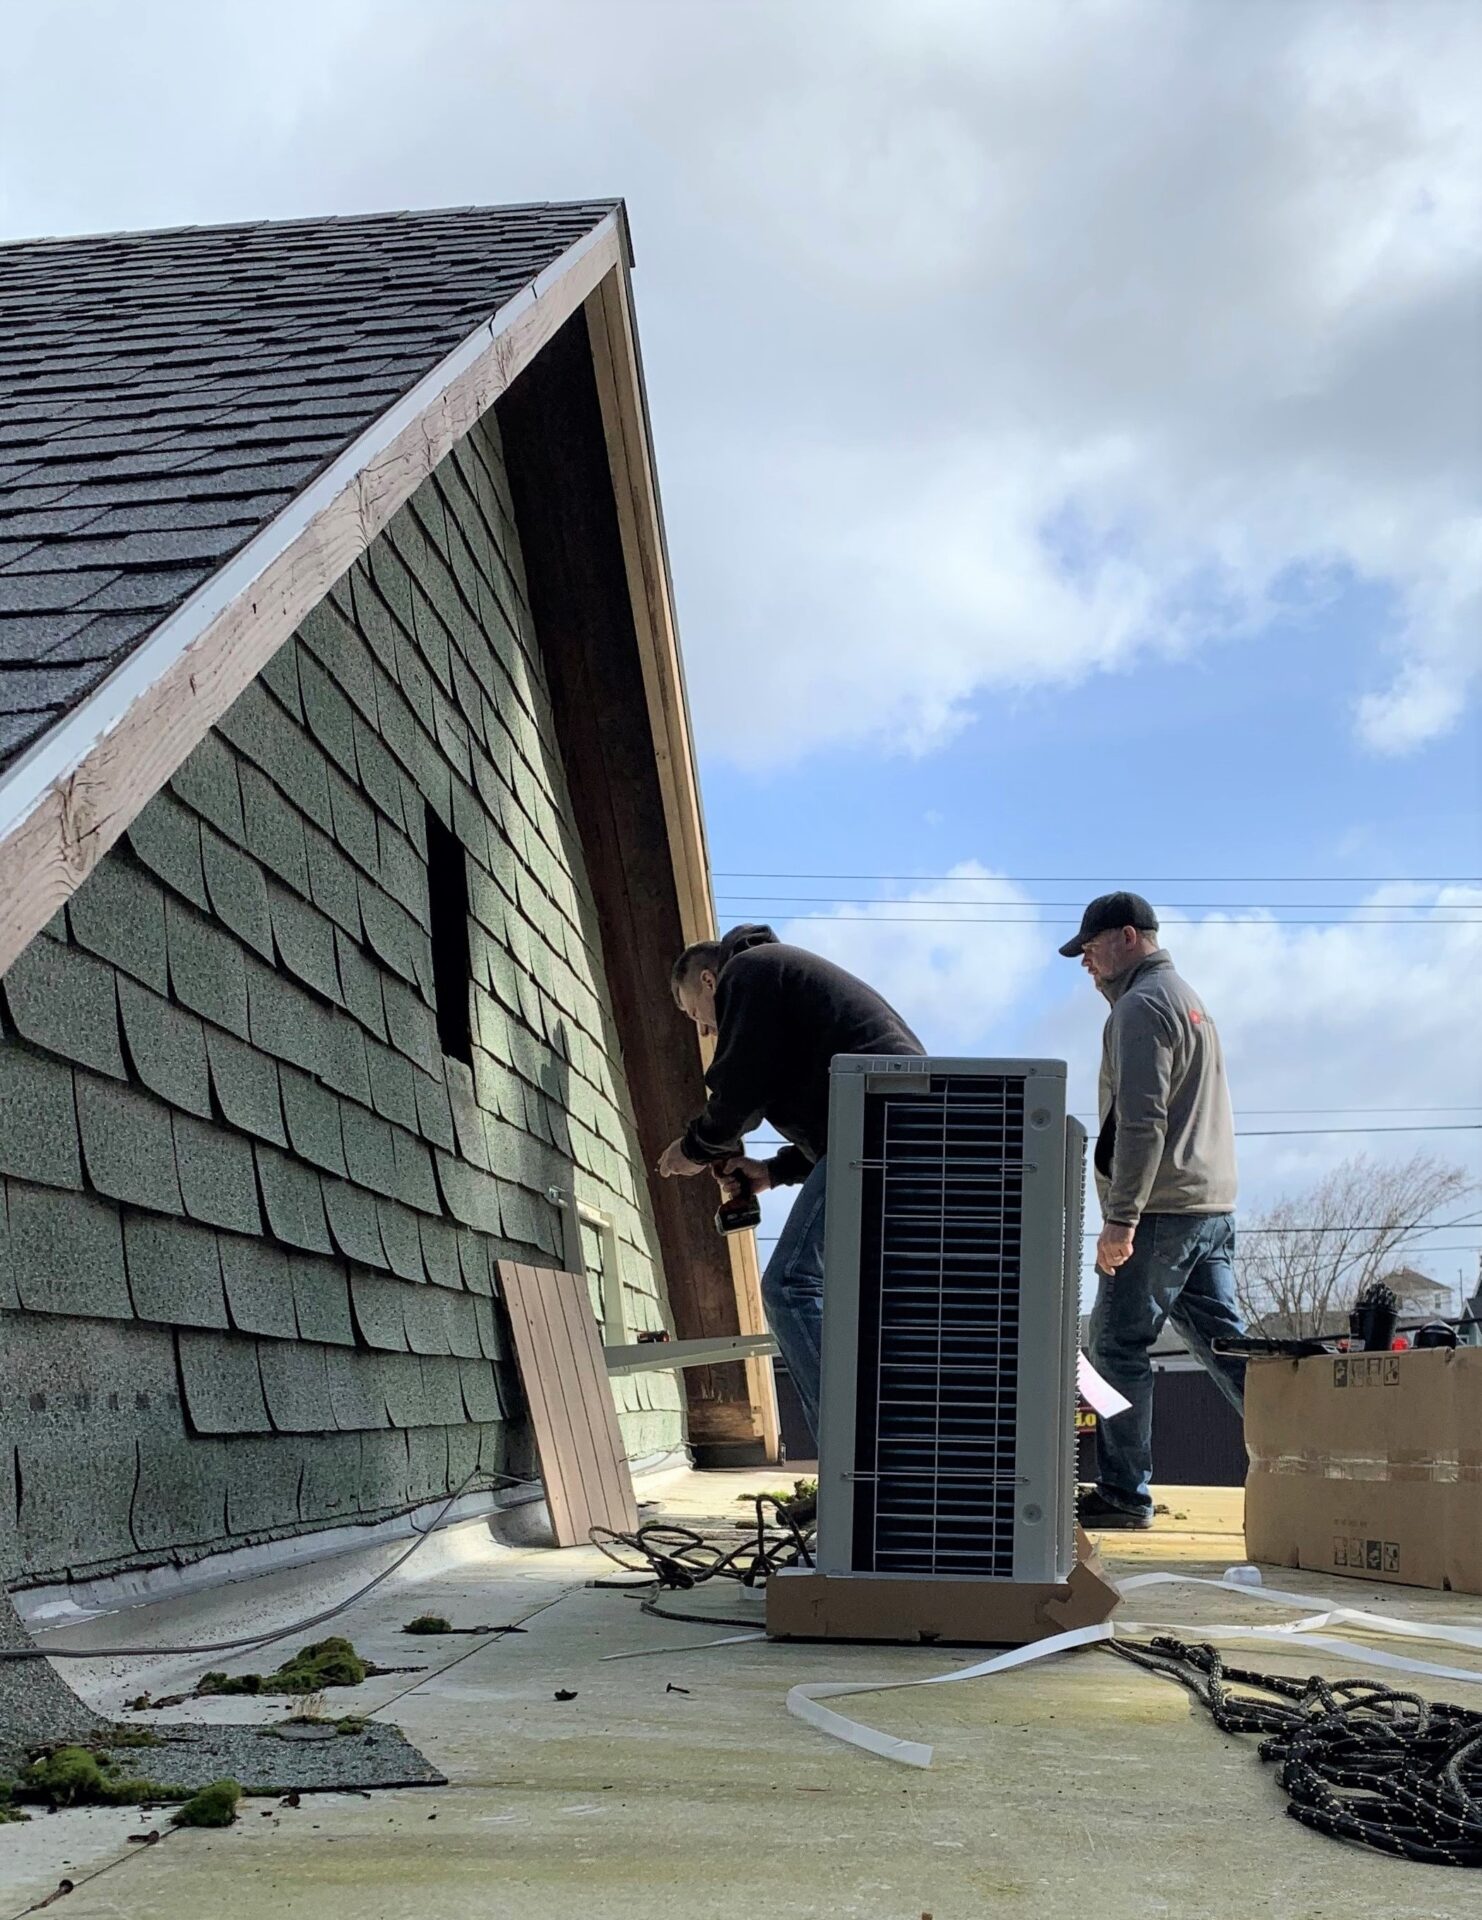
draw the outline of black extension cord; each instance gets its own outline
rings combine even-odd
[[[1261,1733],[1260,1758],[1276,1763],[1290,1818],[1328,1836],[1416,1862],[1482,1868],[1482,1714],[1364,1681],[1295,1680],[1226,1667],[1216,1648],[1160,1635],[1147,1644],[1108,1640],[1108,1651],[1182,1685],[1207,1708],[1217,1726],[1230,1733]]]

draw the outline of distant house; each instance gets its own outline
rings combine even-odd
[[[667,1004],[666,969],[681,944],[712,931],[707,869],[631,304],[625,214],[612,202],[411,214],[32,242],[0,247],[0,1293],[6,1361],[0,1396],[0,1573],[23,1584],[108,1572],[395,1514],[488,1475],[529,1472],[530,1446],[493,1270],[500,1257],[587,1268],[610,1343],[671,1318],[681,1337],[758,1330],[754,1252],[715,1236],[700,1183],[651,1181],[646,1170],[704,1096],[694,1035]],[[775,1442],[775,1412],[756,1366],[693,1374],[653,1373],[621,1382],[621,1430],[635,1459],[691,1444],[708,1462],[760,1460]]]
[[[1454,1312],[1456,1304],[1456,1290],[1408,1266],[1404,1266],[1382,1276],[1384,1282],[1395,1292],[1406,1319],[1431,1315],[1444,1316]]]

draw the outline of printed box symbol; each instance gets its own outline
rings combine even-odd
[[[1365,1544],[1365,1564],[1368,1570],[1382,1570],[1382,1543],[1377,1540],[1367,1540]]]
[[[1334,1539],[1333,1564],[1338,1567],[1345,1567],[1347,1563],[1347,1542],[1345,1537],[1340,1536]]]
[[[1350,1537],[1348,1544],[1348,1566],[1355,1568],[1361,1568],[1365,1565],[1363,1543],[1358,1537]]]
[[[1400,1552],[1398,1542],[1383,1542],[1383,1571],[1391,1573],[1399,1572],[1400,1567]]]
[[[1345,1359],[1336,1359],[1333,1364],[1333,1383],[1335,1388],[1345,1388],[1349,1383],[1349,1362]]]
[[[1398,1357],[1391,1354],[1384,1359],[1383,1370],[1383,1381],[1385,1385],[1398,1383],[1400,1371]]]

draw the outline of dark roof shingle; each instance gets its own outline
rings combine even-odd
[[[0,769],[32,744],[419,378],[616,207],[616,200],[489,209],[454,209],[0,244]]]

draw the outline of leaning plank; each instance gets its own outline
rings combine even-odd
[[[584,1472],[595,1462],[596,1478],[587,1488],[589,1507],[622,1508],[631,1486],[600,1340],[587,1337],[595,1322],[584,1282],[578,1293],[569,1286],[560,1287],[547,1301],[554,1336],[558,1309],[573,1359],[573,1379],[589,1446],[581,1450]]]
[[[584,1545],[594,1525],[629,1532],[637,1526],[636,1506],[598,1333],[584,1276],[500,1261],[497,1274],[508,1312],[528,1402],[557,1545]]]

